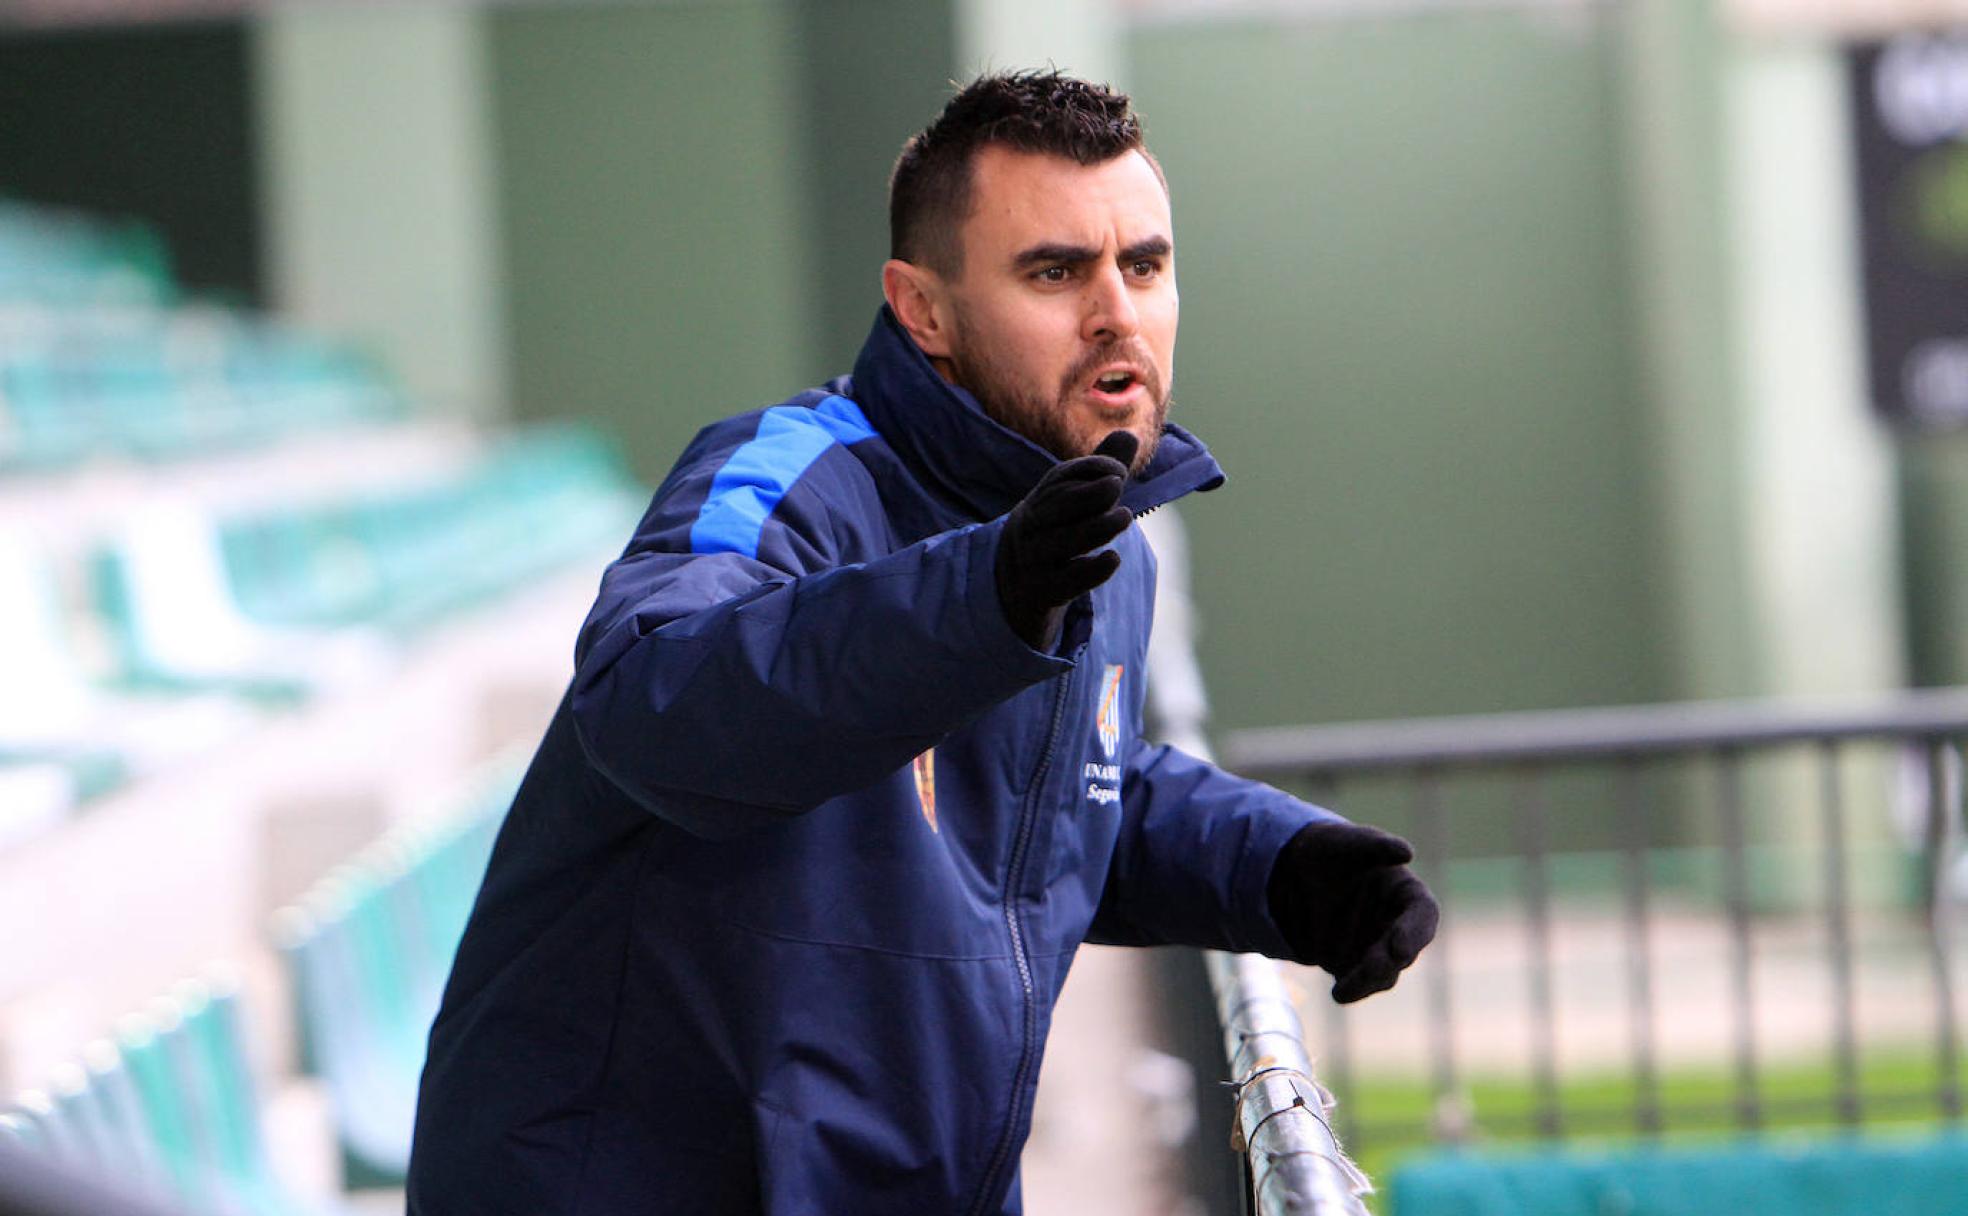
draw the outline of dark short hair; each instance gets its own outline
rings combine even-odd
[[[926,266],[948,277],[962,272],[962,247],[957,235],[972,207],[973,163],[978,150],[990,145],[1068,158],[1082,165],[1099,165],[1131,151],[1141,151],[1160,178],[1161,170],[1143,146],[1141,125],[1126,94],[1051,71],[1000,72],[981,77],[956,93],[933,123],[907,141],[892,171],[889,188],[890,257]]]

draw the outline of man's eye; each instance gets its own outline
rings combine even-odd
[[[1069,272],[1067,268],[1062,266],[1051,266],[1039,271],[1036,277],[1043,282],[1052,283],[1061,283],[1066,281]]]
[[[1158,272],[1159,268],[1158,264],[1151,260],[1144,259],[1135,261],[1131,267],[1131,273],[1140,278],[1151,278]]]

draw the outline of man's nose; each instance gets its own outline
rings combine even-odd
[[[1108,342],[1132,338],[1137,334],[1139,322],[1134,300],[1119,268],[1109,267],[1105,272],[1094,276],[1090,283],[1083,334],[1086,340],[1094,342]]]

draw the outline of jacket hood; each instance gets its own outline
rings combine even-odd
[[[988,520],[1007,512],[1059,460],[1039,445],[989,417],[970,392],[943,379],[884,304],[857,359],[848,395],[861,407],[875,429],[925,486],[975,520]],[[1151,463],[1125,487],[1122,502],[1138,515],[1190,492],[1216,489],[1226,477],[1201,441],[1179,425],[1167,423]]]

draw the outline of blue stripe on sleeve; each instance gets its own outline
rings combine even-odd
[[[765,411],[754,437],[736,449],[713,477],[710,490],[690,533],[692,553],[735,552],[755,559],[765,522],[804,472],[834,443],[850,444],[874,437],[875,432],[855,403],[841,396],[829,396],[813,407],[777,406]]]

